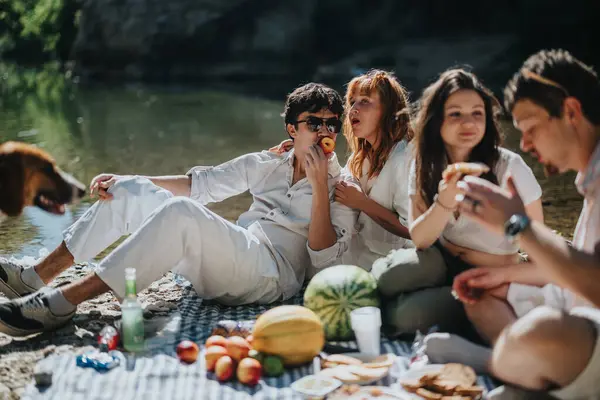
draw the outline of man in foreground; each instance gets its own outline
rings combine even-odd
[[[579,192],[584,196],[584,204],[574,235],[572,246],[546,226],[529,220],[525,213],[523,203],[510,180],[506,190],[477,178],[466,177],[462,187],[464,194],[460,208],[461,212],[493,230],[516,240],[533,261],[504,268],[480,268],[468,271],[456,277],[454,287],[459,298],[467,304],[484,304],[487,298],[503,292],[517,319],[514,323],[504,329],[495,342],[488,364],[491,372],[505,382],[531,390],[551,390],[550,394],[561,399],[594,398],[600,394],[600,292],[597,287],[600,277],[600,83],[594,71],[564,50],[540,52],[530,57],[505,88],[505,105],[512,114],[516,127],[522,132],[521,149],[533,153],[551,171],[563,172],[573,170],[578,172],[575,183]],[[473,296],[473,288],[486,289],[482,297]],[[508,285],[508,290],[499,290]]]

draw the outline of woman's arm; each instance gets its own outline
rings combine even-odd
[[[398,215],[394,212],[384,207],[375,201],[365,196],[365,198],[361,203],[358,209],[366,214],[374,221],[389,232],[403,238],[410,239],[410,233],[408,228],[401,224]]]

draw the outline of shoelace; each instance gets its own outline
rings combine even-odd
[[[21,304],[21,308],[24,315],[27,311],[32,314],[38,314],[42,312],[46,312],[48,308],[43,300],[43,294],[39,293],[26,300]]]

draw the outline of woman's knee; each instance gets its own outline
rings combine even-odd
[[[388,300],[384,304],[384,322],[388,330],[394,334],[411,334],[417,331],[426,332],[435,326],[440,330],[454,332],[460,329],[459,326],[465,325],[464,310],[461,304],[453,298],[449,287],[440,287],[421,290],[411,293],[407,293]]]
[[[392,251],[385,257],[376,260],[371,271],[378,283],[378,287],[382,295],[388,297],[395,297],[402,293],[414,291],[420,289],[442,285],[446,276],[446,266],[441,253],[437,248],[432,247],[424,250],[410,249],[400,249]]]

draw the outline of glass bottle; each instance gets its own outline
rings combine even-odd
[[[126,288],[126,294],[121,306],[122,315],[121,319],[122,327],[122,340],[123,346],[127,351],[138,352],[144,350],[144,326],[143,311],[140,303],[137,298],[136,281],[136,268],[128,268],[125,270]]]

